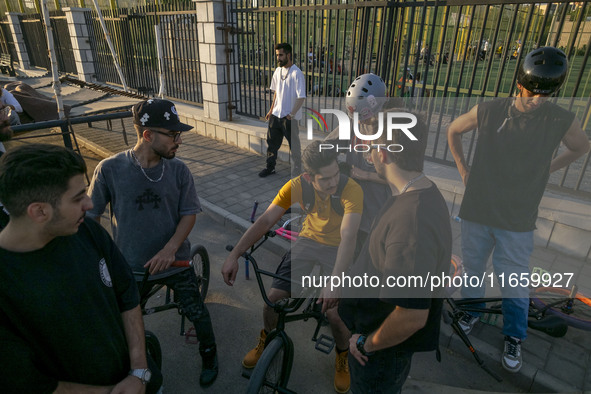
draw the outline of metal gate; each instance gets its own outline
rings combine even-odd
[[[24,41],[31,66],[42,67],[40,68],[50,69],[51,65],[48,53],[47,42],[43,24],[41,18],[41,14],[28,14],[19,16],[21,26],[23,31]]]

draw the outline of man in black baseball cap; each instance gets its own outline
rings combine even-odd
[[[134,116],[134,124],[142,127],[151,128],[163,128],[172,131],[189,131],[194,127],[180,122],[175,105],[170,100],[154,99],[149,99],[138,103],[131,109]]]
[[[89,191],[94,206],[87,215],[98,220],[110,203],[111,223],[115,242],[134,271],[149,270],[153,279],[150,284],[162,283],[172,288],[184,312],[195,327],[202,361],[200,384],[205,387],[211,385],[217,377],[218,369],[215,339],[209,313],[200,295],[194,269],[170,268],[174,260],[190,260],[190,244],[187,238],[194,225],[196,216],[201,210],[192,175],[186,165],[174,156],[182,143],[181,132],[193,129],[189,125],[181,123],[174,104],[168,100],[151,99],[138,103],[133,108],[134,124],[138,139],[134,148],[102,161],[96,168]],[[151,289],[142,289],[147,292]]]

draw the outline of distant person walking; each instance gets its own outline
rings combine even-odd
[[[259,174],[260,178],[275,174],[275,169],[278,153],[284,137],[288,140],[292,157],[294,174],[298,176],[301,172],[301,151],[297,121],[301,119],[301,108],[306,97],[305,84],[305,78],[302,72],[293,62],[291,44],[283,43],[274,46],[279,67],[274,72],[270,88],[274,93],[273,103],[266,117],[268,124],[267,145],[268,143],[266,166]]]
[[[468,276],[480,276],[485,272],[487,261],[492,253],[492,265],[496,274],[520,278],[529,274],[529,261],[533,248],[533,236],[538,210],[550,173],[568,165],[589,150],[589,142],[574,114],[546,100],[559,89],[565,80],[568,68],[567,56],[561,51],[552,47],[543,47],[530,52],[519,67],[517,78],[518,95],[514,98],[503,98],[481,103],[452,122],[448,129],[448,144],[466,188],[460,210],[463,261]],[[506,282],[501,291],[503,298],[502,308],[504,324],[505,346],[501,361],[504,368],[510,372],[518,372],[522,366],[521,343],[526,337],[529,299],[529,289],[525,286],[509,287]],[[461,134],[478,128],[478,137],[472,168],[468,167],[462,148]],[[485,293],[484,287],[464,287],[461,295],[466,298],[482,298]],[[462,328],[468,334],[479,319],[476,315],[466,314],[459,323]],[[554,152],[562,141],[566,149],[554,158]]]

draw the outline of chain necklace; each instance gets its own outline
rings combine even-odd
[[[286,74],[284,78],[281,70],[281,72],[280,76],[282,81],[285,81],[289,75],[290,70],[293,65],[293,63],[288,69]]]
[[[406,192],[409,187],[417,181],[424,177],[425,176],[424,173],[421,173],[420,175],[410,180],[403,188],[400,192],[399,195],[400,195]]]
[[[144,176],[151,182],[156,183],[162,180],[164,172],[165,167],[165,163],[163,160],[162,165],[162,171],[159,178],[155,180],[149,177],[145,171],[144,170],[140,162],[136,156],[133,149],[130,150],[132,156],[139,167]]]

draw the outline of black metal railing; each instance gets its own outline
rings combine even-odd
[[[426,112],[432,129],[428,154],[431,160],[453,165],[452,157],[448,152],[445,130],[447,124],[484,97],[508,97],[515,91],[517,70],[524,55],[536,47],[550,45],[560,47],[569,57],[569,70],[566,82],[558,94],[560,98],[573,98],[567,106],[581,119],[586,135],[591,137],[591,66],[588,61],[591,45],[591,2],[570,2],[530,3],[502,0],[491,2],[467,2],[459,0],[435,1],[382,1],[300,0],[284,2],[279,6],[272,0],[237,1],[234,11],[238,28],[247,34],[238,34],[239,51],[237,55],[242,101],[239,112],[245,115],[263,118],[271,104],[270,79],[276,66],[273,45],[285,41],[293,45],[293,62],[303,70],[307,80],[307,105],[327,108],[336,105],[343,105],[343,100],[332,99],[342,95],[356,76],[370,71],[385,79],[390,97],[401,97],[404,104],[414,106]],[[552,177],[550,183],[566,188],[591,192],[591,178],[586,171],[588,155],[560,174]],[[468,152],[472,154],[474,135],[469,135]],[[439,100],[415,100],[413,96],[435,98]]]

